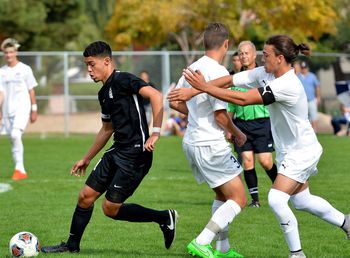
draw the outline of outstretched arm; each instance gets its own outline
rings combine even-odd
[[[170,108],[171,108],[185,115],[188,115],[188,109],[185,102],[183,101],[169,101],[169,104]]]
[[[254,89],[247,91],[249,92],[244,92],[219,88],[212,85],[212,81],[205,82],[204,78],[199,71],[194,72],[192,69],[186,69],[183,74],[188,83],[193,87],[214,97],[222,100],[228,102],[243,106],[253,104],[263,104],[263,100],[258,90],[259,89]],[[225,77],[220,77],[223,78]]]
[[[150,86],[145,86],[140,89],[139,92],[142,97],[150,99],[150,101],[152,109],[153,119],[153,130],[154,130],[151,135],[147,140],[145,144],[145,149],[149,151],[153,151],[155,147],[155,144],[158,140],[160,136],[160,129],[162,125],[163,115],[163,97],[161,93],[157,90],[154,88]]]

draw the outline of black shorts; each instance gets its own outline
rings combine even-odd
[[[234,144],[235,150],[238,154],[240,154],[245,151],[252,151],[255,153],[261,153],[272,152],[274,151],[273,144],[273,140],[271,132],[271,126],[269,118],[262,118],[258,119],[246,121],[238,119],[236,119],[232,122],[247,136],[247,140],[245,144],[241,147],[237,146],[237,144]]]
[[[122,203],[133,194],[151,167],[152,163],[152,153],[147,151],[140,153],[123,153],[113,147],[104,153],[103,157],[99,161],[87,179],[86,184],[96,191],[102,194],[102,193],[106,192],[105,198],[114,203]]]

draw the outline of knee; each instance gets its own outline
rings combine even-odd
[[[272,169],[273,164],[272,159],[261,159],[263,160],[259,160],[261,161],[259,162],[264,169],[264,170],[268,170]]]
[[[105,200],[102,205],[103,212],[105,216],[115,219],[114,218],[117,216],[120,206],[113,203],[113,204],[106,200]]]
[[[83,208],[88,208],[92,206],[94,202],[94,200],[83,190],[85,189],[82,189],[79,194],[78,199],[78,205]]]
[[[224,199],[228,200],[232,200],[236,202],[241,208],[242,209],[246,206],[247,202],[247,198],[244,192],[241,194],[237,195],[233,197],[234,196],[228,196]]]
[[[280,191],[274,189],[270,189],[269,193],[268,194],[268,203],[270,207],[273,211],[275,211],[279,210],[279,208],[285,204],[288,205],[287,202],[289,201],[285,202],[283,199],[279,198],[279,193]]]
[[[21,139],[22,134],[21,130],[17,129],[13,129],[10,134],[11,141],[16,141]]]

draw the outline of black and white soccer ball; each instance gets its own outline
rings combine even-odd
[[[40,246],[38,238],[33,234],[29,232],[19,232],[12,237],[9,243],[9,247],[10,253],[13,257],[35,257],[39,255],[40,250]]]

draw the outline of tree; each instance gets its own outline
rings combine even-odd
[[[208,23],[215,21],[224,23],[229,29],[231,33],[231,44],[236,46],[240,40],[250,39],[259,44],[263,42],[268,35],[279,33],[288,33],[298,41],[317,41],[324,33],[335,34],[335,26],[338,17],[332,0],[310,0],[306,1],[292,0],[261,1],[255,0],[199,0],[195,1],[179,0],[168,1],[164,0],[150,0],[146,2],[139,0],[119,0],[114,9],[114,13],[106,27],[107,36],[111,39],[115,48],[120,49],[141,44],[149,47],[166,46],[169,41],[175,41],[182,51],[202,49],[202,32]],[[193,61],[193,56],[185,55],[188,64]]]

